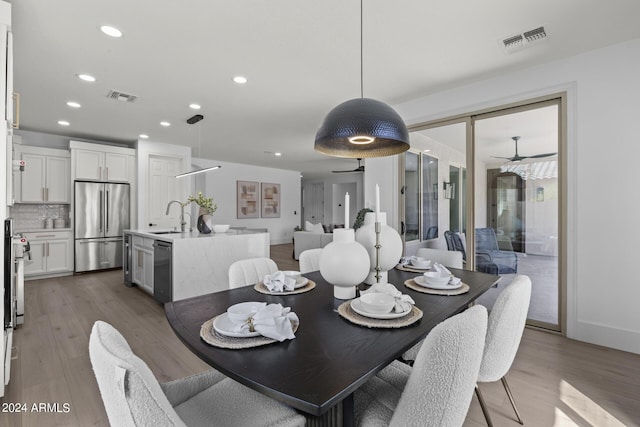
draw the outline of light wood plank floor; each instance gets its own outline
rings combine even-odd
[[[170,329],[161,306],[138,288],[128,288],[123,285],[121,270],[26,282],[26,323],[16,331],[15,340],[17,359],[13,361],[10,385],[2,403],[25,403],[28,411],[21,413],[0,412],[0,426],[76,426],[109,425],[88,358],[88,338],[93,322],[99,319],[109,322],[122,332],[135,352],[147,363],[160,381],[167,381],[210,369],[181,344]],[[640,356],[570,340],[553,334],[527,329],[512,369],[508,376],[511,388],[526,424],[531,426],[640,426]],[[500,382],[481,385],[496,426],[518,426]],[[281,269],[298,269],[297,262],[291,258],[292,244],[272,246],[271,255]],[[465,425],[471,427],[486,425],[474,396]],[[36,412],[31,410],[34,403],[59,403],[60,412]],[[64,412],[64,403],[70,404],[70,411]]]

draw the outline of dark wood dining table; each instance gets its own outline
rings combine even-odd
[[[431,295],[414,291],[404,285],[404,281],[421,274],[393,269],[389,273],[389,281],[402,292],[411,296],[423,313],[422,319],[407,327],[392,329],[362,327],[342,318],[337,312],[337,307],[345,301],[333,298],[333,286],[327,283],[318,271],[303,275],[316,283],[316,287],[309,292],[291,295],[268,295],[257,292],[252,285],[167,303],[164,307],[167,319],[179,339],[194,353],[211,366],[234,380],[303,412],[320,425],[325,420],[338,418],[337,424],[350,425],[353,420],[353,392],[379,371],[427,335],[435,325],[465,309],[499,280],[499,276],[464,270],[451,269],[452,273],[470,286],[469,292],[454,296]],[[223,349],[208,344],[200,338],[200,328],[204,322],[226,311],[229,306],[246,301],[260,301],[283,304],[298,315],[300,322],[295,339],[247,349]]]

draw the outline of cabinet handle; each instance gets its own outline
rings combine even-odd
[[[47,242],[46,245],[46,256],[48,257],[50,253],[49,248],[50,250],[49,246],[49,242]]]
[[[42,189],[42,200],[44,201],[48,200],[46,198],[46,194],[44,186]]]
[[[102,179],[102,169],[99,165],[98,168],[98,179]]]
[[[14,129],[19,129],[20,115],[20,94],[16,92],[12,92],[12,97],[14,101],[15,106],[14,111],[14,122],[10,125]]]
[[[143,253],[140,251],[137,252],[138,256],[138,267],[143,267]]]
[[[49,201],[49,189],[47,186],[45,189],[46,196],[45,200],[48,201]]]
[[[109,178],[109,168],[107,167],[105,167],[106,176],[106,180],[110,179]]]
[[[42,252],[43,258],[47,256],[46,247],[46,243],[47,242],[43,243],[43,250]]]
[[[51,237],[52,238],[57,236],[53,234],[50,235],[36,235],[35,238],[47,238]]]

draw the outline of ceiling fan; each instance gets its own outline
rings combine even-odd
[[[359,173],[364,172],[365,168],[363,164],[362,166],[361,163],[362,158],[357,158],[358,163],[358,167],[356,169],[350,170],[345,170],[331,171],[334,173]]]
[[[494,158],[506,159],[512,162],[518,162],[528,158],[540,158],[553,156],[557,154],[557,152],[540,154],[529,156],[520,156],[518,153],[518,140],[522,137],[518,136],[513,136],[512,138],[515,143],[515,155],[512,157],[506,157],[490,156]]]

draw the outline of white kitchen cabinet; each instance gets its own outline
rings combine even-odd
[[[73,171],[73,179],[82,180],[108,181],[121,182],[131,182],[135,181],[135,150],[127,148],[71,141],[70,146],[72,155]]]
[[[60,273],[69,273],[73,272],[73,237],[72,232],[67,231],[57,232],[47,232],[25,233],[24,234],[30,244],[31,251],[31,260],[26,259],[24,271],[25,277],[29,277],[47,275],[56,275]]]
[[[153,295],[154,289],[153,285],[154,281],[154,277],[153,273],[154,267],[154,239],[139,237],[141,236],[133,236],[133,244],[131,265],[132,273],[132,282],[143,288],[147,292]]]
[[[70,203],[71,199],[70,192],[70,156],[68,151],[29,146],[19,146],[15,148],[15,157],[25,161],[25,170],[16,174],[16,201],[23,203]]]

